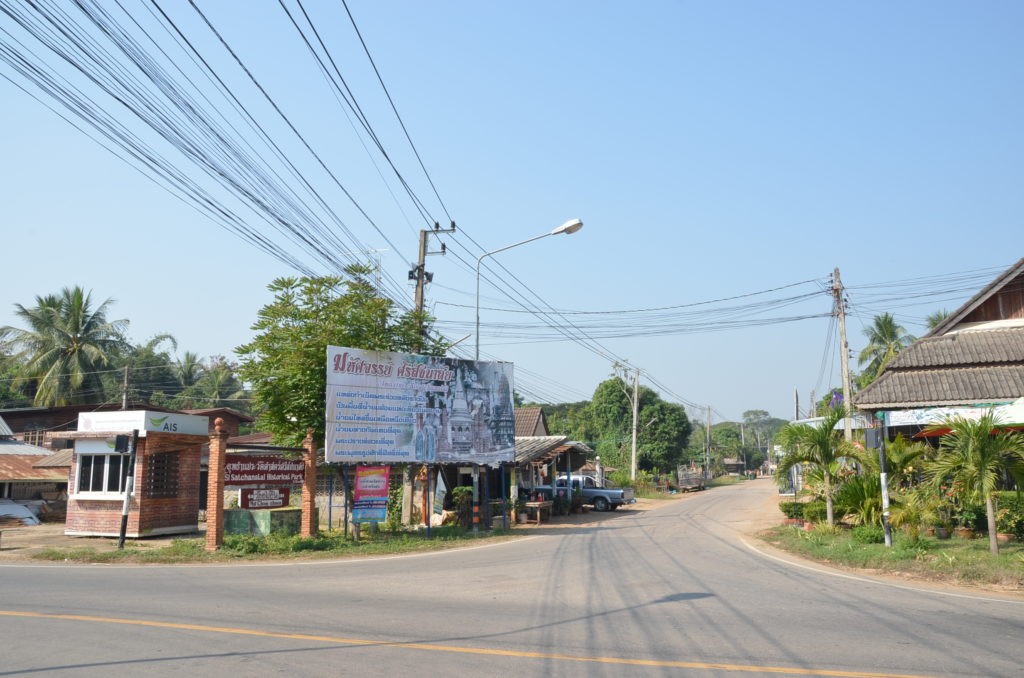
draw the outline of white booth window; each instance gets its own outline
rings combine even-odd
[[[78,482],[76,488],[76,493],[92,493],[115,494],[125,492],[129,463],[129,456],[125,454],[89,454],[80,456],[79,465]]]

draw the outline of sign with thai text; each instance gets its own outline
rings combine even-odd
[[[304,480],[305,467],[303,459],[290,459],[278,456],[254,455],[241,455],[233,454],[226,457],[224,472],[224,485],[229,486],[264,484],[289,485],[301,485]]]
[[[327,352],[326,435],[325,455],[328,462],[356,463],[361,462],[465,463],[490,464],[514,460],[514,441],[513,368],[511,363],[485,362],[328,346]]]
[[[240,490],[240,507],[244,509],[266,509],[286,507],[289,503],[290,493],[290,489],[286,488],[268,488],[260,489],[248,488]]]
[[[352,514],[352,522],[356,523],[371,522],[385,522],[387,517],[387,510],[390,468],[386,466],[357,467],[354,490],[354,500]]]

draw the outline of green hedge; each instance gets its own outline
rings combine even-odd
[[[885,536],[883,527],[872,525],[865,525],[856,527],[851,530],[851,536],[854,541],[863,544],[885,543]]]
[[[827,520],[827,507],[825,502],[821,501],[807,502],[803,506],[803,519],[812,522],[823,522]]]
[[[805,504],[804,502],[794,501],[788,501],[784,502],[779,502],[778,506],[780,510],[787,518],[794,519],[803,519],[804,515],[803,513]]]

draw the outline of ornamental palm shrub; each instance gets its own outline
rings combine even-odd
[[[990,552],[998,555],[998,542],[996,536],[996,522],[993,495],[1003,471],[1009,474],[1020,488],[1024,483],[1024,436],[1014,431],[1000,429],[993,414],[989,412],[977,420],[970,420],[960,416],[947,418],[931,428],[948,429],[948,433],[942,436],[936,458],[928,467],[926,475],[933,488],[940,488],[944,485],[958,482],[964,486],[966,505],[984,503],[988,529]]]
[[[791,469],[798,465],[805,465],[813,469],[821,469],[823,492],[827,510],[827,521],[829,525],[835,525],[833,499],[835,484],[833,464],[841,458],[854,456],[857,450],[852,444],[844,440],[842,431],[836,431],[836,425],[846,416],[846,410],[842,406],[829,409],[818,426],[791,423],[782,428],[776,439],[786,451],[779,463],[776,476],[780,483],[787,478]]]
[[[840,513],[850,523],[856,525],[882,525],[882,507],[881,482],[878,474],[868,472],[862,475],[850,477],[838,488],[835,501]]]

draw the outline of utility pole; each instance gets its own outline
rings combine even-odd
[[[794,388],[794,420],[800,419],[799,394],[797,388]]]
[[[849,351],[846,330],[845,301],[843,297],[843,288],[840,276],[840,271],[837,266],[834,270],[833,291],[836,310],[839,320],[840,346],[840,354],[843,384],[843,405],[846,415],[844,419],[844,434],[847,442],[852,442],[852,422],[850,417],[851,387],[848,361]]]
[[[409,272],[409,279],[416,282],[414,300],[415,310],[419,315],[419,335],[418,350],[423,352],[425,334],[422,317],[425,304],[425,284],[432,281],[432,274],[425,270],[426,255],[446,254],[446,245],[442,241],[440,252],[429,252],[427,242],[429,234],[454,233],[457,225],[452,220],[450,229],[440,229],[439,223],[435,222],[433,230],[423,229],[419,230],[418,259],[415,268]],[[411,465],[406,465],[403,475],[403,495],[402,518],[403,523],[411,522],[412,511],[413,478]],[[430,482],[430,469],[428,464],[423,464],[424,479],[424,517],[428,537],[430,536],[431,500],[429,496]],[[474,502],[478,501],[474,492]],[[474,532],[478,528],[474,523]]]
[[[712,480],[710,465],[710,454],[712,437],[711,436],[711,408],[709,404],[706,409],[706,430],[705,461],[705,480]]]
[[[632,395],[632,435],[631,458],[631,479],[636,481],[637,463],[637,449],[638,427],[639,383],[640,369],[636,368],[634,377],[634,381]]]
[[[130,368],[126,363],[124,371],[123,387],[122,396],[122,411],[127,410],[128,394],[128,390],[129,370]]]
[[[446,255],[446,245],[442,241],[440,250],[435,252],[429,252],[427,242],[429,234],[454,233],[457,225],[452,220],[450,229],[441,229],[439,223],[435,222],[433,230],[421,229],[419,233],[418,262],[414,269],[409,272],[409,279],[416,281],[416,286],[414,299],[416,312],[422,314],[424,310],[424,292],[425,284],[432,281],[433,274],[425,270],[425,260],[427,255]],[[420,335],[423,336],[423,327],[421,319],[420,324]],[[422,351],[422,342],[420,348]]]

